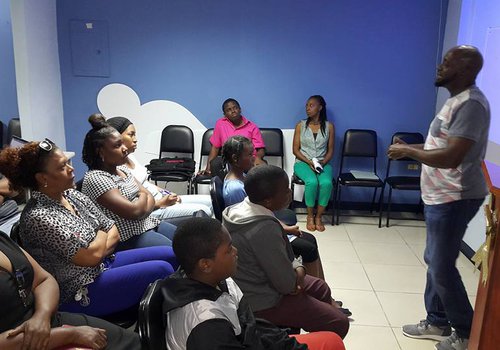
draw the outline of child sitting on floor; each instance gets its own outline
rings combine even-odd
[[[282,226],[273,213],[288,206],[291,200],[288,175],[279,166],[261,165],[250,170],[244,180],[244,187],[247,197],[241,202],[225,209],[223,213],[223,223],[231,235],[234,245],[239,250],[239,262],[237,271],[234,277],[256,315],[280,326],[300,328],[310,332],[326,330],[335,332],[343,338],[348,333],[349,321],[332,299],[330,288],[323,280],[306,274],[306,269],[294,257],[293,252]]]
[[[195,350],[228,349],[302,349],[345,350],[342,341],[334,332],[320,332],[289,337],[285,331],[269,323],[255,319],[239,287],[230,277],[236,272],[238,255],[237,249],[233,247],[230,235],[218,220],[207,218],[191,218],[179,226],[173,241],[173,248],[182,269],[170,278],[163,281],[162,292],[164,297],[163,310],[166,322],[166,329],[165,333],[167,348],[172,350],[185,349]]]

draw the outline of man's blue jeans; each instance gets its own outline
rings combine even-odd
[[[461,243],[469,222],[474,217],[484,200],[485,199],[469,199],[434,205],[425,205],[425,218],[427,230],[426,247],[424,254],[424,260],[428,266],[427,275],[427,282],[424,296],[428,323],[437,326],[446,326],[450,324],[454,327],[459,337],[464,338],[469,338],[473,315],[473,311],[460,275],[455,265],[460,251]]]

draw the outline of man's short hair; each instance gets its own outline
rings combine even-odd
[[[193,272],[199,260],[206,258],[214,258],[217,250],[223,240],[222,231],[222,225],[218,220],[210,218],[200,218],[194,217],[182,222],[177,229],[174,237],[172,246],[177,259],[179,263],[186,273],[189,274]]]
[[[245,191],[252,203],[259,203],[276,195],[278,189],[278,185],[285,177],[288,181],[288,176],[284,170],[276,166],[270,165],[261,165],[253,167],[248,173],[244,181]]]

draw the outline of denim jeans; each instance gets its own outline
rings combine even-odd
[[[484,199],[469,199],[434,205],[425,205],[425,218],[427,230],[426,246],[424,254],[424,260],[428,266],[427,275],[427,280],[424,297],[427,314],[427,321],[431,324],[437,326],[444,326],[452,324],[460,338],[469,338],[473,315],[473,310],[468,298],[465,288],[458,270],[455,265],[460,251],[461,243],[469,222],[476,214]]]

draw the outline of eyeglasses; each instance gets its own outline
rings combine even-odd
[[[41,149],[47,152],[50,152],[53,148],[55,144],[50,139],[46,138],[44,138],[46,139],[40,142],[39,141],[39,145],[40,149]]]

